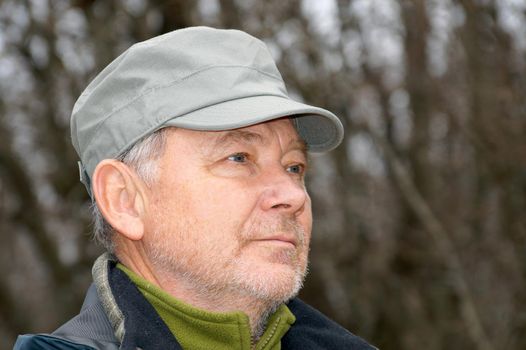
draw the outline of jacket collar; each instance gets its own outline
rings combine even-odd
[[[139,348],[143,350],[165,349],[170,350],[182,350],[180,345],[155,310],[131,281],[125,273],[116,267],[116,259],[107,253],[97,259],[92,270],[94,281],[100,301],[111,324],[116,338],[121,344],[120,349],[130,350]]]

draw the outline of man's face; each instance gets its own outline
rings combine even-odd
[[[158,179],[151,187],[146,223],[145,249],[156,267],[171,275],[181,284],[208,295],[226,293],[272,301],[284,301],[296,294],[305,276],[312,223],[311,202],[304,185],[305,168],[307,163],[304,145],[288,118],[268,122],[231,131],[207,132],[176,129],[168,131],[165,152],[159,160]]]

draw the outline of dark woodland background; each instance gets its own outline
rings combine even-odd
[[[77,312],[90,279],[91,263],[101,251],[90,239],[89,199],[78,179],[77,158],[70,143],[69,118],[75,100],[94,75],[131,44],[174,29],[196,25],[242,29],[264,40],[270,47],[293,97],[328,109],[340,116],[347,130],[345,142],[334,152],[314,158],[309,183],[315,211],[315,225],[309,277],[301,296],[357,334],[383,349],[526,349],[526,1],[454,0],[308,0],[212,0],[188,1],[0,0],[0,348],[9,349],[19,333],[50,331]]]

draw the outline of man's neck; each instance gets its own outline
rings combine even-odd
[[[159,287],[174,297],[195,307],[209,311],[216,312],[225,312],[240,311],[244,313],[248,316],[250,324],[253,342],[255,343],[264,331],[268,317],[272,314],[281,303],[275,303],[258,299],[252,296],[246,295],[241,293],[237,290],[218,290],[214,288],[208,288],[197,285],[180,276],[176,276],[159,274],[156,279]]]
[[[173,272],[167,272],[162,269],[143,264],[137,264],[135,260],[128,259],[124,258],[121,262],[139,276],[160,288],[175,298],[195,307],[205,310],[215,312],[225,312],[240,311],[246,314],[249,319],[252,337],[252,342],[255,344],[264,331],[269,316],[279,307],[280,303],[259,299],[249,295],[243,294],[238,290],[227,290],[207,287],[204,283],[196,283],[194,278],[190,277],[181,276]]]

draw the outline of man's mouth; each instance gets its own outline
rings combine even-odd
[[[254,241],[265,242],[287,245],[288,246],[296,247],[297,245],[297,240],[294,236],[284,235],[272,235],[274,236],[265,237],[257,239]]]

